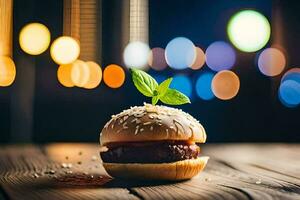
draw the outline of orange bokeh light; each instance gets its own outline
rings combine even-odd
[[[86,62],[86,63],[89,67],[90,73],[88,74],[90,74],[88,82],[84,85],[84,88],[88,89],[92,89],[97,87],[100,83],[102,79],[102,72],[101,68],[97,63],[90,61]]]
[[[0,86],[6,87],[7,86],[11,85],[15,79],[16,73],[16,69],[15,65],[13,61],[10,57],[5,56],[1,56],[0,59]]]
[[[88,83],[90,75],[90,71],[89,67],[84,61],[80,60],[76,60],[76,61],[72,63],[71,75],[71,79],[75,86],[80,87],[84,87],[84,85]]]
[[[269,76],[275,76],[280,74],[284,69],[286,65],[286,60],[284,55],[279,49],[275,48],[266,48],[259,56],[258,61],[258,65],[259,69],[264,75]]]
[[[205,54],[201,48],[197,47],[195,48],[196,50],[196,57],[194,62],[191,66],[192,69],[196,70],[202,68],[202,67],[205,63]]]
[[[74,86],[74,82],[73,84],[71,77],[72,64],[67,64],[65,65],[60,65],[57,72],[57,76],[58,80],[63,86],[68,87],[72,87]]]
[[[125,73],[122,67],[119,66],[115,64],[110,64],[112,65],[108,65],[104,70],[103,75],[103,79],[106,85],[112,88],[118,88],[122,86],[125,80]]]
[[[233,72],[228,70],[224,70],[219,72],[214,76],[214,77],[212,81],[212,90],[215,96],[220,99],[224,100],[228,100],[231,99],[236,96],[239,90],[240,86],[240,82],[238,76]]]

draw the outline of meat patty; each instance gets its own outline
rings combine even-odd
[[[104,152],[100,152],[100,155],[103,161],[103,162],[114,163],[162,163],[173,162],[188,159],[197,158],[200,153],[200,147],[195,144],[189,144],[182,142],[155,142],[147,143],[140,142],[138,143],[131,143],[115,145],[108,147],[108,151]]]

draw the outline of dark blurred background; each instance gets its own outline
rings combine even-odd
[[[56,78],[57,66],[51,59],[49,51],[35,57],[26,54],[20,49],[18,41],[18,33],[25,24],[36,21],[45,24],[51,32],[51,42],[62,34],[63,0],[14,0],[14,52],[13,56],[17,67],[17,76],[13,85],[6,88],[0,88],[0,142],[35,142],[39,143],[59,141],[86,141],[97,142],[102,128],[111,115],[119,112],[133,105],[140,105],[151,100],[141,95],[134,87],[131,81],[129,72],[126,68],[126,79],[124,85],[117,89],[111,89],[101,82],[100,86],[92,90],[63,87]],[[241,84],[240,91],[236,97],[228,101],[222,101],[215,98],[209,101],[198,99],[193,89],[191,100],[193,103],[179,107],[188,112],[200,121],[204,126],[208,135],[208,142],[300,142],[300,108],[288,108],[282,105],[278,99],[277,91],[281,76],[271,78],[264,76],[258,71],[255,62],[257,53],[243,53],[237,50],[237,61],[233,70],[238,74]],[[239,10],[248,8],[256,10],[264,14],[271,21],[272,33],[268,46],[273,42],[279,43],[285,50],[287,57],[287,65],[286,69],[299,66],[300,34],[300,5],[297,1],[287,0],[278,1],[266,0],[221,0],[217,1],[205,0],[163,0],[149,0],[149,47],[160,47],[164,48],[171,39],[178,36],[185,36],[192,40],[196,45],[206,49],[209,44],[217,40],[227,41],[226,26],[230,17]],[[128,0],[123,1],[115,0],[102,0],[97,3],[99,14],[98,25],[99,37],[95,42],[99,52],[97,60],[103,68],[109,64],[114,63],[124,66],[122,59],[122,54],[124,47],[128,41]],[[172,76],[176,74],[184,74],[190,77],[193,84],[200,72],[189,69],[178,71],[168,69],[158,72],[150,69],[148,73],[155,75]],[[209,68],[204,66],[204,70]]]

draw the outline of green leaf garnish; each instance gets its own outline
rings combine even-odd
[[[158,102],[159,98],[159,96],[153,96],[152,99],[152,104],[154,105]]]
[[[159,94],[159,96],[161,96],[165,95],[165,94],[167,91],[173,79],[174,78],[169,78],[167,79],[160,84],[157,88],[157,90]]]
[[[154,95],[154,90],[157,88],[158,84],[155,79],[145,72],[141,70],[133,69],[131,69],[132,77],[134,84],[139,91],[144,95],[148,97],[153,97]]]
[[[131,69],[132,77],[133,82],[137,89],[144,95],[148,97],[152,97],[152,104],[155,105],[159,100],[166,104],[173,105],[180,105],[188,103],[191,103],[189,98],[185,95],[179,91],[175,89],[170,89],[169,87],[173,79],[174,78],[169,78],[164,81],[160,84],[158,86],[158,84],[155,79],[145,72],[141,70],[133,69]]]
[[[165,94],[164,96],[160,97],[160,99],[163,103],[171,105],[180,105],[188,103],[191,103],[189,98],[185,95],[177,90],[169,88]]]

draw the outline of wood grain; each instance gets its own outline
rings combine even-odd
[[[145,182],[111,179],[106,173],[98,156],[98,145],[88,144],[52,144],[40,147],[31,145],[12,145],[1,147],[0,152],[0,181],[3,193],[2,198],[17,199],[130,199],[239,199],[300,199],[300,144],[250,144],[204,145],[202,153],[211,157],[205,171],[191,180],[176,183],[164,182]],[[62,167],[71,163],[73,167],[69,168]]]

